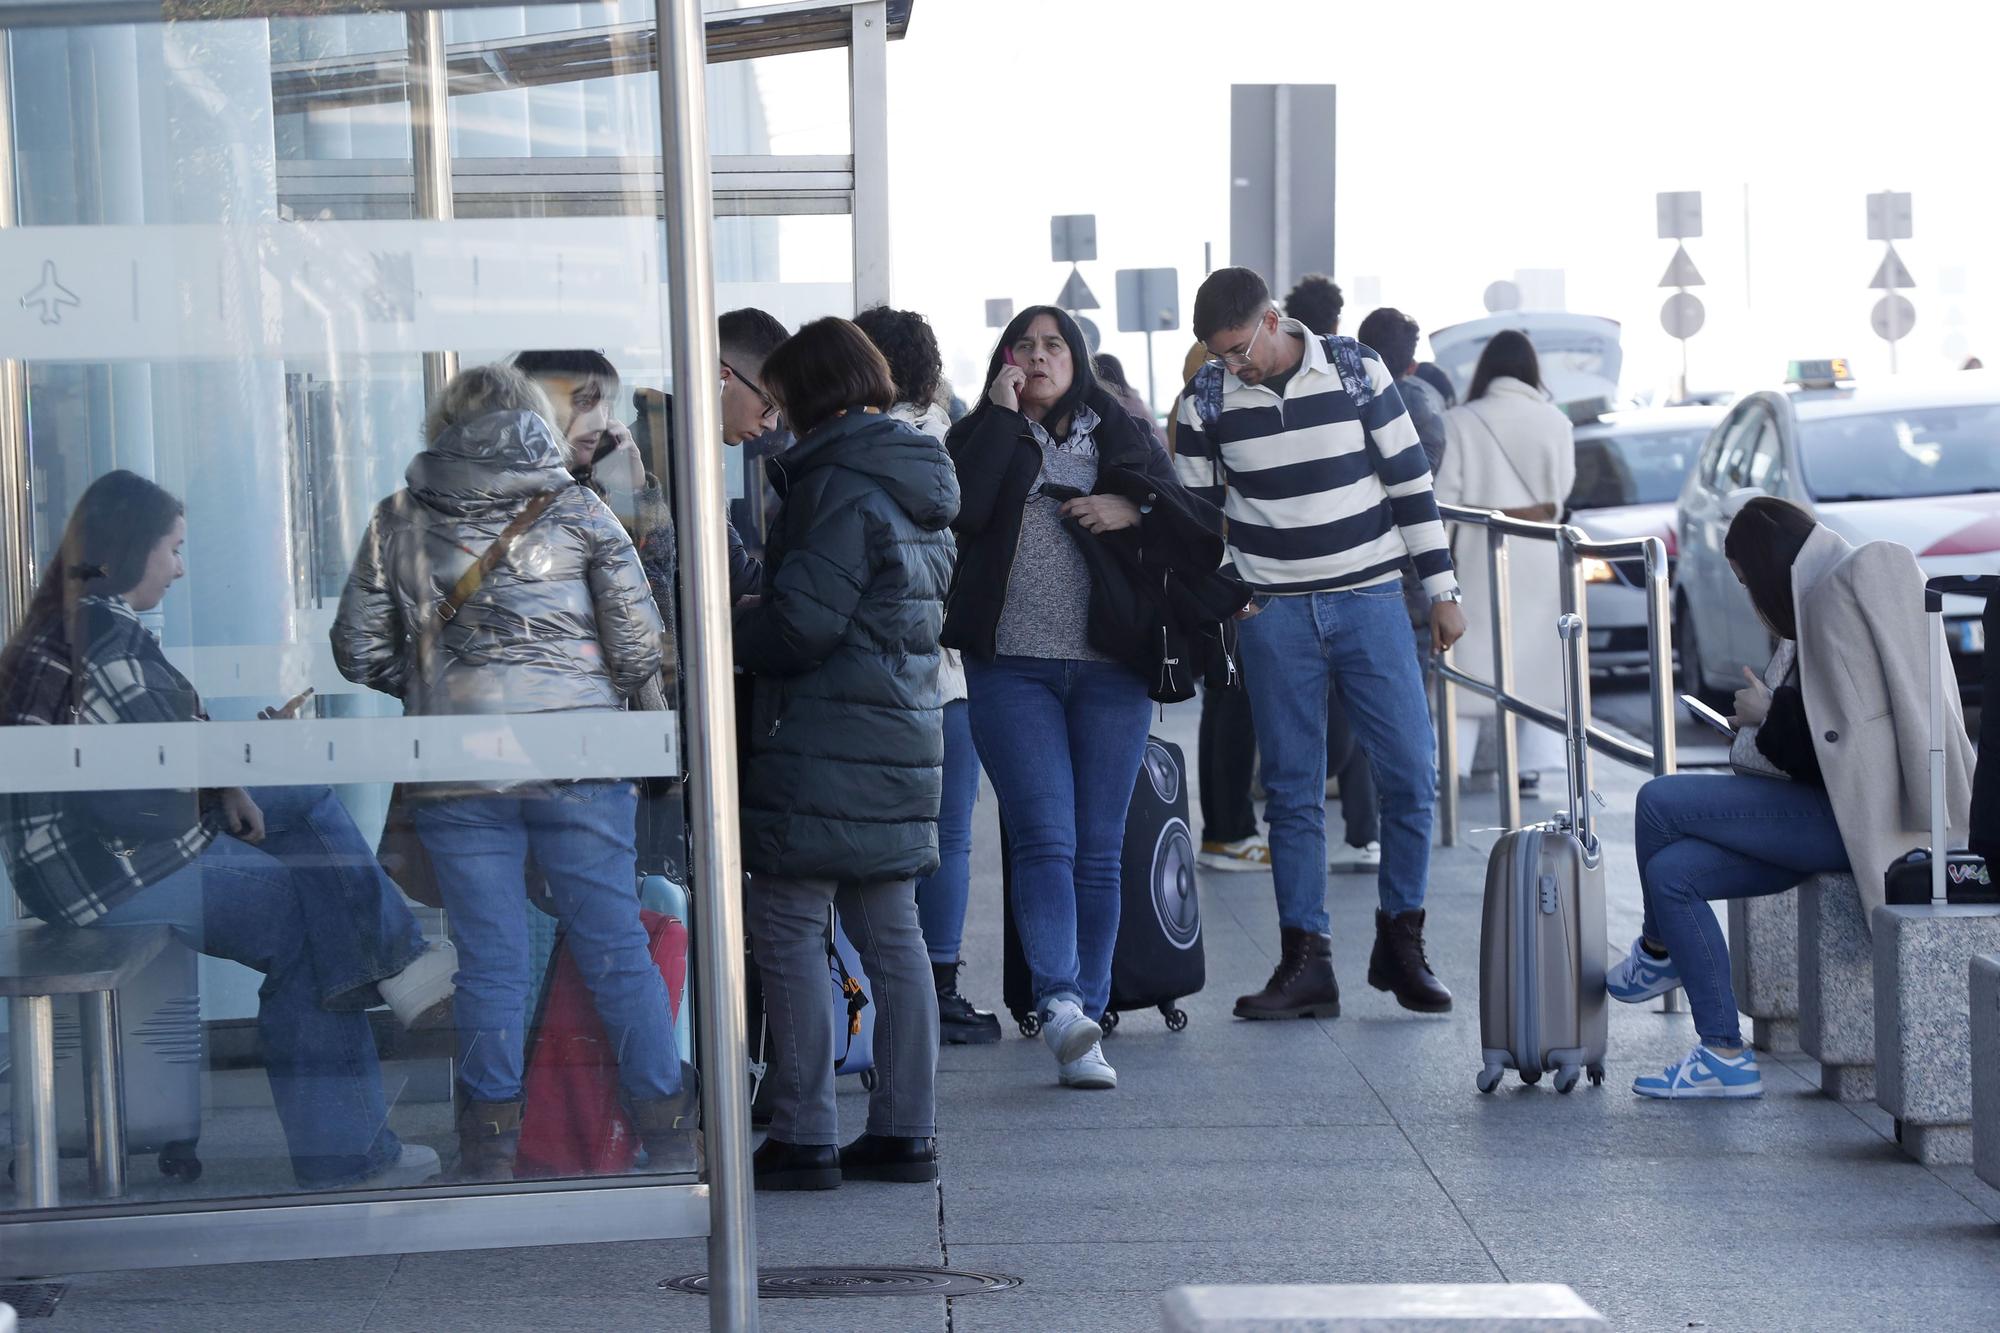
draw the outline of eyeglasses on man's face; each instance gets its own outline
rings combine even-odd
[[[757,396],[763,409],[763,415],[768,416],[776,414],[779,410],[779,405],[762,387],[724,360],[721,365],[747,389]]]
[[[1247,367],[1251,364],[1251,355],[1266,324],[1264,313],[1260,313],[1257,319],[1255,329],[1242,349],[1236,352],[1216,353],[1211,348],[1211,355],[1206,359],[1206,364],[1233,371]]]

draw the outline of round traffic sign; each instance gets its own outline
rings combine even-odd
[[[1916,313],[1912,302],[1899,293],[1891,293],[1876,302],[1871,313],[1871,326],[1878,337],[1893,341],[1909,336],[1913,329]]]
[[[1662,307],[1660,317],[1663,328],[1673,337],[1684,340],[1690,338],[1699,332],[1705,323],[1705,309],[1699,298],[1692,293],[1682,291],[1669,296]]]
[[[1522,301],[1522,294],[1518,284],[1508,280],[1499,280],[1490,284],[1485,290],[1483,299],[1485,307],[1490,313],[1499,313],[1518,309]]]
[[[1094,357],[1101,349],[1101,334],[1096,324],[1087,317],[1079,314],[1073,316],[1085,338],[1089,350]]]

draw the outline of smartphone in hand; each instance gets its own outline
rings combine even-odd
[[[316,694],[314,687],[309,686],[281,706],[262,710],[258,715],[260,720],[289,720],[297,717],[300,709]]]
[[[1733,739],[1737,733],[1737,728],[1724,716],[1691,694],[1681,694],[1680,700],[1694,719],[1725,736]]]

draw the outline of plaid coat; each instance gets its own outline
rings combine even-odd
[[[190,864],[208,847],[222,826],[220,807],[196,790],[159,790],[0,794],[0,847],[16,892],[31,913],[47,922],[80,926],[92,922],[141,889]],[[0,726],[205,721],[198,693],[165,657],[157,640],[122,598],[90,596],[80,604],[78,616],[84,651],[73,653],[59,616],[33,631],[0,701]],[[74,672],[80,662],[83,675],[79,689]]]

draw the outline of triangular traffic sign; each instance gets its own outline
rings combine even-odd
[[[1915,288],[1914,280],[1891,245],[1869,287],[1875,290],[1905,290]]]
[[[1079,270],[1073,266],[1071,273],[1056,301],[1058,307],[1066,311],[1075,311],[1099,309],[1099,303],[1082,278]]]
[[[1706,284],[1684,246],[1677,245],[1676,251],[1662,279],[1658,285],[1663,288],[1689,288]]]

